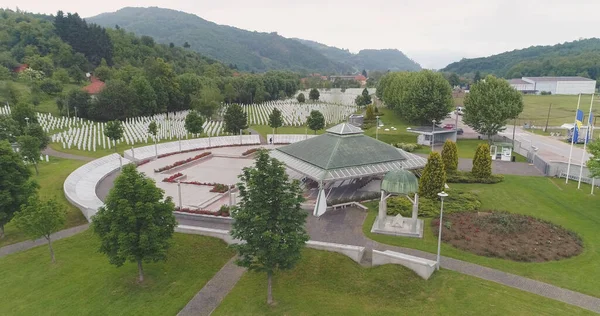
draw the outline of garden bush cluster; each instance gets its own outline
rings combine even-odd
[[[178,161],[170,165],[165,166],[154,170],[156,173],[164,171],[169,170],[187,163],[203,158],[211,154],[211,152],[205,152],[203,153],[195,156],[184,160]]]
[[[455,171],[447,174],[447,183],[474,183],[489,184],[493,184],[501,182],[504,180],[504,176],[495,174],[493,174],[488,177],[484,178],[480,178],[473,175],[472,172]]]
[[[412,152],[418,149],[421,149],[422,147],[423,146],[415,143],[396,143],[392,145],[396,146],[395,147],[403,150],[407,152]]]
[[[449,196],[444,199],[444,213],[467,212],[471,212],[479,210],[481,206],[481,203],[476,194],[472,192],[458,191],[449,191]],[[399,214],[405,217],[410,217],[412,213],[412,203],[405,196],[399,196],[395,197],[387,198],[387,214],[394,216]],[[432,217],[439,216],[440,208],[440,199],[432,199],[419,196],[419,217]]]

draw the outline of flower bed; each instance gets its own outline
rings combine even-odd
[[[150,159],[145,160],[136,162],[136,166],[138,167],[148,163],[152,160]]]
[[[241,156],[247,156],[252,154],[260,150],[265,149],[263,148],[253,148],[251,149],[247,150],[241,154],[243,155]]]
[[[183,176],[183,174],[181,173],[177,173],[163,179],[162,182],[167,182],[171,183],[176,182],[176,179]]]
[[[205,152],[203,153],[195,156],[184,160],[178,161],[170,165],[165,166],[158,169],[154,169],[154,173],[155,171],[156,173],[166,171],[190,162],[203,158],[211,154],[211,152]]]
[[[224,207],[222,206],[219,210],[215,212],[207,210],[198,209],[182,208],[176,208],[175,211],[193,214],[207,215],[214,216],[226,217],[230,217],[229,207],[225,206]]]
[[[487,212],[461,212],[444,215],[442,229],[442,240],[457,248],[482,256],[499,258],[523,262],[542,262],[563,259],[578,255],[583,249],[583,242],[577,234],[562,227],[549,222],[524,215],[505,212],[489,211]],[[431,231],[434,236],[438,236],[439,218],[431,220]]]
[[[185,150],[169,153],[158,155],[158,158],[162,158],[170,156],[179,154],[186,153],[203,150],[217,148],[235,147],[246,146],[251,146],[251,144],[241,144],[243,145],[237,144],[233,144],[235,145],[223,145],[219,146],[201,147]]]

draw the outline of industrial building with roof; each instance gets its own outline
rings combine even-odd
[[[408,170],[424,168],[426,159],[417,155],[412,154],[365,135],[362,129],[347,123],[342,123],[327,130],[324,134],[272,150],[271,156],[281,161],[290,169],[320,184],[314,214],[318,216],[322,215],[327,207],[325,190],[325,184],[353,179],[361,179],[382,176],[390,171],[404,169]]]
[[[595,92],[596,84],[596,80],[577,76],[570,77],[568,76],[563,76],[561,77],[523,77],[520,79],[512,79],[508,80],[510,85],[515,89],[526,94],[540,94],[544,92],[552,94],[566,95],[591,94]]]

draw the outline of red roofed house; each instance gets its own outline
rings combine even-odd
[[[28,65],[26,64],[20,64],[20,65],[14,68],[13,70],[15,73],[19,73],[23,71],[28,68]]]
[[[105,83],[94,76],[91,76],[91,83],[88,85],[82,88],[82,90],[87,92],[87,93],[91,95],[95,95],[99,93],[104,87]]]
[[[367,78],[361,74],[361,75],[354,76],[356,77],[353,79],[361,83],[362,86],[366,85]]]

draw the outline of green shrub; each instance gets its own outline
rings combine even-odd
[[[436,152],[432,152],[429,156],[428,160],[421,177],[419,180],[419,196],[429,198],[436,198],[438,193],[443,191],[446,181],[446,174],[442,160],[441,155]]]
[[[473,161],[472,172],[473,176],[480,178],[489,178],[492,174],[491,158],[489,145],[486,143],[482,143],[478,145]]]
[[[461,191],[457,190],[453,190],[448,192],[449,196],[444,199],[444,213],[447,214],[459,212],[470,212],[477,211],[481,208],[481,203],[476,194],[472,192]],[[394,216],[399,214],[405,217],[410,217],[412,214],[412,203],[404,196],[393,197],[387,199],[387,214]],[[419,217],[438,217],[441,205],[440,199],[436,196],[434,199],[419,197]]]
[[[445,141],[442,152],[442,159],[444,163],[445,169],[448,174],[456,171],[458,167],[458,156],[456,143],[448,139]]]
[[[407,152],[412,152],[418,149],[422,148],[422,146],[418,144],[414,143],[394,143],[396,144],[392,144],[397,148],[399,148]]]
[[[504,176],[500,175],[496,175],[492,174],[492,175],[486,178],[482,178],[476,177],[470,172],[455,171],[455,172],[447,174],[446,183],[472,183],[489,184],[493,184],[501,182],[504,180]]]
[[[56,95],[63,91],[63,86],[61,82],[57,80],[51,79],[46,79],[40,83],[40,89],[44,92],[50,95]]]

